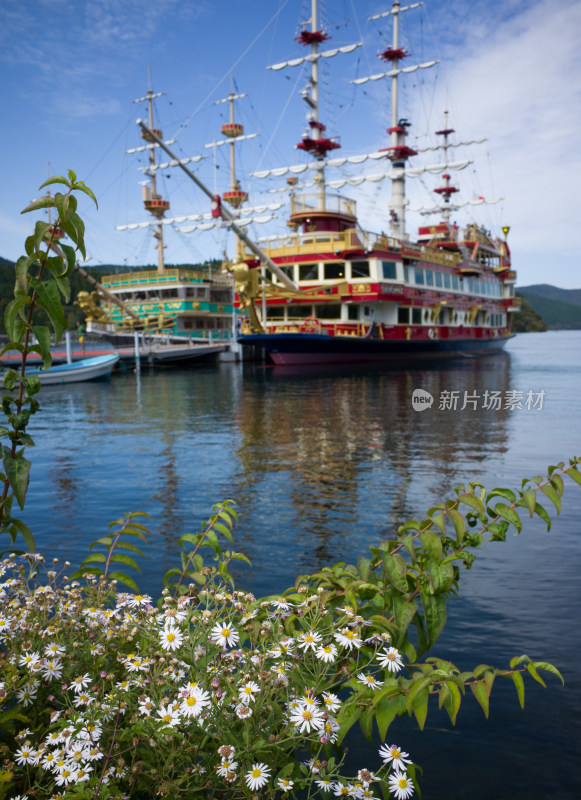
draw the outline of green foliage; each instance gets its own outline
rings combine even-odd
[[[61,297],[68,301],[70,294],[70,276],[73,271],[77,250],[85,257],[84,224],[76,212],[77,202],[74,192],[83,192],[96,202],[93,192],[69,170],[67,178],[60,176],[48,179],[40,188],[55,184],[64,184],[66,192],[45,196],[32,202],[22,213],[48,208],[56,208],[58,215],[55,224],[39,220],[35,224],[34,232],[25,241],[26,255],[21,256],[15,264],[13,297],[6,305],[4,316],[5,329],[9,340],[0,353],[15,351],[21,354],[20,370],[7,369],[2,376],[3,387],[6,391],[2,398],[2,410],[9,425],[0,427],[0,437],[9,441],[1,447],[2,459],[0,509],[0,533],[9,534],[12,546],[20,533],[28,551],[35,552],[34,537],[26,525],[12,515],[14,498],[22,511],[28,487],[31,464],[24,454],[26,448],[35,444],[26,431],[31,416],[39,410],[39,404],[35,396],[40,390],[39,378],[26,375],[27,357],[32,351],[41,355],[45,369],[51,366],[50,344],[51,328],[58,343],[67,327]],[[75,246],[58,244],[60,230],[64,230]],[[36,318],[39,311],[43,314],[45,324],[37,325]]]
[[[538,312],[534,310],[532,306],[526,298],[522,296],[517,291],[517,295],[521,300],[520,309],[511,315],[511,329],[513,333],[530,332],[543,332],[547,330],[547,325],[543,318]]]
[[[533,312],[539,315],[550,329],[581,329],[581,309],[579,301],[578,290],[566,290],[555,287],[542,285],[538,287],[526,287],[519,290],[519,294],[530,306]],[[542,294],[536,291],[541,290]]]

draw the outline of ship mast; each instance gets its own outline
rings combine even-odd
[[[444,204],[442,210],[442,218],[447,225],[449,224],[451,211],[450,204],[450,196],[459,190],[450,184],[450,176],[446,170],[442,176],[444,184],[433,191],[443,197]],[[454,133],[454,129],[448,128],[448,111],[444,111],[444,129],[436,131],[436,135],[443,137],[443,144],[441,145],[444,155],[443,161],[446,169],[448,165],[449,134]]]
[[[169,201],[163,200],[157,190],[156,177],[157,166],[155,153],[156,147],[156,141],[142,127],[142,136],[149,144],[149,169],[145,171],[149,178],[149,185],[143,185],[143,200],[145,209],[158,220],[153,235],[156,240],[156,248],[158,252],[158,272],[163,273],[165,268],[164,257],[165,245],[163,239],[163,231],[162,218],[170,206]],[[148,104],[148,110],[149,128],[161,139],[162,131],[153,127],[153,99],[162,95],[164,93],[153,93],[151,86],[151,70],[148,66],[148,79],[149,87],[146,97],[132,101],[136,103],[146,99]]]
[[[237,209],[248,200],[248,194],[241,189],[240,182],[236,177],[235,162],[235,140],[243,135],[244,129],[240,123],[235,122],[234,107],[235,100],[246,95],[235,95],[232,87],[227,99],[229,106],[229,122],[221,126],[221,131],[230,141],[230,189],[222,194],[223,200],[227,201],[233,208]],[[240,238],[236,235],[236,260],[242,260],[242,244]]]
[[[318,163],[314,179],[317,189],[317,209],[321,211],[325,210],[325,192],[324,161],[327,154],[330,150],[340,148],[339,144],[324,136],[325,126],[320,120],[319,93],[319,45],[324,41],[330,38],[324,31],[318,29],[318,0],[311,0],[311,18],[304,25],[311,24],[311,30],[303,29],[297,39],[305,46],[311,46],[311,74],[308,88],[301,94],[311,109],[307,117],[309,123],[310,131],[305,132],[302,141],[296,146],[315,157]]]

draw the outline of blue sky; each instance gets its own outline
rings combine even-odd
[[[3,157],[0,168],[0,256],[17,259],[32,221],[18,212],[34,198],[50,164],[51,175],[72,169],[93,188],[100,205],[98,213],[83,201],[80,208],[87,222],[87,247],[91,265],[156,263],[151,231],[116,232],[115,226],[147,220],[141,205],[139,158],[124,151],[141,143],[135,121],[146,109],[131,102],[146,93],[149,64],[154,90],[166,92],[157,104],[157,123],[166,138],[177,136],[176,150],[181,156],[209,155],[195,171],[213,188],[216,179],[220,193],[228,187],[226,147],[217,149],[217,170],[205,144],[219,138],[227,107],[213,103],[228,94],[233,76],[236,89],[249,95],[237,104],[237,119],[259,137],[238,147],[239,176],[253,204],[278,201],[285,196],[265,192],[277,184],[244,177],[252,170],[298,163],[306,159],[295,147],[305,129],[305,105],[298,95],[308,76],[300,67],[273,73],[264,67],[302,54],[302,47],[292,39],[310,14],[310,4],[299,0],[156,0],[3,0],[0,16],[0,63],[3,91]],[[422,8],[402,14],[402,44],[412,52],[407,64],[439,58],[441,65],[402,78],[400,113],[414,123],[407,141],[412,146],[430,146],[447,107],[458,140],[486,138],[484,145],[458,148],[453,157],[474,159],[474,164],[452,176],[464,199],[502,197],[501,203],[455,214],[459,223],[474,219],[496,232],[506,223],[520,285],[545,282],[568,288],[581,287],[577,238],[580,170],[581,5],[574,0],[550,4],[529,0],[427,0]],[[368,22],[367,17],[391,7],[376,0],[327,0],[321,21],[332,36],[325,49],[363,40],[365,48],[324,61],[322,116],[330,136],[340,135],[342,156],[370,152],[388,145],[390,81],[378,81],[356,89],[349,80],[382,70],[375,54],[391,41],[389,22]],[[194,262],[233,251],[231,238],[213,233],[182,234],[167,230],[167,262]],[[161,192],[172,202],[171,217],[210,210],[197,188],[176,170],[166,170],[160,179]],[[366,190],[357,202],[362,228],[387,229],[389,186],[386,181]],[[410,206],[433,203],[437,176],[408,182]],[[256,226],[252,233],[258,236],[285,230],[284,216],[277,226]],[[409,213],[407,229],[412,236],[425,218]],[[350,174],[377,169],[377,164],[350,169]],[[431,153],[426,163],[437,163],[437,154]],[[420,156],[408,165],[420,166]]]

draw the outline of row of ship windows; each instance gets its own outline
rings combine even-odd
[[[209,290],[208,287],[186,287],[185,292],[179,292],[177,288],[134,292],[131,296],[131,300],[146,300],[151,301],[173,299],[208,299],[212,302],[219,303],[227,303],[231,302],[232,295],[230,290]]]
[[[318,305],[298,305],[287,307],[281,306],[275,307],[271,306],[267,308],[267,319],[274,321],[287,321],[304,319],[315,316],[318,320],[357,321],[370,318],[373,314],[370,306],[354,304],[332,304]],[[470,319],[470,311],[457,311],[451,308],[447,309],[441,309],[438,316],[434,318],[432,309],[426,308],[399,306],[397,316],[397,324],[462,324]],[[478,318],[474,320],[477,324],[487,324],[493,326],[506,326],[506,314],[480,311]],[[347,310],[346,318],[342,311],[343,307]]]
[[[503,289],[501,284],[473,278],[464,278],[452,273],[417,267],[411,269],[397,262],[381,260],[377,262],[377,273],[372,275],[370,261],[334,262],[314,263],[283,266],[279,268],[294,282],[317,282],[323,280],[353,280],[373,277],[378,280],[398,280],[411,281],[416,285],[460,291],[494,297],[502,297]]]

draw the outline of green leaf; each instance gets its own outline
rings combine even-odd
[[[56,203],[54,198],[50,196],[44,196],[40,198],[33,201],[21,212],[22,214],[37,210],[44,208],[55,207]]]
[[[448,516],[454,527],[456,534],[456,541],[457,547],[461,545],[464,538],[466,527],[466,523],[464,517],[455,509],[452,508],[447,511]]]
[[[75,190],[82,191],[92,199],[98,209],[98,204],[95,196],[91,189],[85,185],[82,181],[76,181],[74,186]]]
[[[504,504],[498,503],[495,507],[495,512],[515,527],[519,534],[522,530],[522,524],[518,515],[516,511],[512,508]]]
[[[32,396],[40,391],[41,387],[41,383],[38,375],[26,375],[23,379],[23,383],[26,391],[27,396]]]
[[[53,325],[55,333],[55,341],[58,343],[67,327],[64,311],[61,303],[59,291],[54,280],[43,282],[33,278],[32,282],[37,292],[38,297],[37,302],[48,314]]]
[[[129,587],[135,592],[139,594],[139,589],[137,585],[133,579],[123,573],[117,572],[113,572],[108,574],[108,580],[112,581],[115,580]]]
[[[76,261],[76,254],[74,248],[69,245],[61,244],[60,246],[65,256],[67,263],[67,269],[66,274],[70,275],[74,268]]]
[[[376,706],[376,720],[379,731],[380,738],[384,741],[388,728],[400,711],[401,698],[390,691],[390,693],[383,693]],[[396,691],[400,692],[397,687]]]
[[[533,518],[536,501],[536,492],[537,491],[534,490],[524,493],[518,505],[524,505],[529,511],[530,517]]]
[[[532,662],[527,664],[527,669],[529,673],[536,681],[546,688],[546,685],[544,681],[540,676],[537,671],[534,664]]]
[[[442,594],[430,595],[425,589],[421,589],[420,595],[424,613],[426,629],[428,637],[428,648],[434,644],[445,626],[447,616],[446,611],[446,603],[445,598]]]
[[[392,554],[384,553],[383,558],[384,566],[392,586],[399,591],[406,594],[408,590],[407,577],[407,564],[400,554]]]
[[[565,474],[571,478],[579,485],[581,485],[581,472],[577,468],[573,466],[565,470]]]
[[[444,701],[444,705],[449,715],[452,724],[454,725],[456,720],[461,701],[461,694],[457,685],[452,681],[446,681],[445,685],[449,691],[449,694]]]
[[[16,383],[20,376],[19,372],[9,367],[3,374],[2,379],[3,386],[9,391],[13,390]]]
[[[357,564],[359,575],[361,576],[362,580],[366,582],[368,579],[371,562],[370,559],[364,558],[363,556],[359,556],[358,559]]]
[[[3,462],[6,475],[21,510],[24,509],[25,500],[29,482],[31,463],[20,454],[12,457],[8,448],[5,448]]]
[[[343,706],[338,715],[337,720],[339,724],[339,728],[337,742],[338,746],[340,746],[346,734],[359,718],[360,712],[359,708],[355,704],[351,705]]]
[[[521,708],[524,708],[525,689],[523,680],[521,672],[514,672],[510,674],[510,676],[514,683],[517,693],[519,701]]]
[[[15,289],[15,297],[17,292],[17,291],[27,295],[29,287],[29,279],[28,270],[35,261],[34,256],[21,256],[17,261],[15,265],[16,284]]]
[[[126,566],[131,567],[141,573],[141,569],[135,560],[131,557],[119,552],[115,551],[115,554],[110,558],[111,563],[120,563]]]
[[[373,743],[373,725],[374,713],[373,709],[370,705],[361,713],[360,720],[360,724],[362,732],[366,739],[371,743]]]
[[[57,183],[67,185],[65,186],[70,187],[71,185],[68,179],[62,176],[55,176],[46,180],[39,188],[39,190],[49,185],[55,184]]]
[[[15,532],[20,533],[24,540],[29,553],[36,553],[36,545],[34,537],[28,526],[21,520],[10,518],[10,526]]]
[[[393,596],[393,610],[395,618],[395,623],[398,629],[398,635],[395,641],[395,646],[400,647],[405,637],[408,628],[418,610],[418,605],[416,601],[407,602],[402,596]]]
[[[435,593],[447,593],[452,586],[454,578],[454,570],[452,564],[448,562],[440,564],[438,562],[430,560],[428,566],[430,577]]]
[[[489,694],[483,681],[476,681],[469,684],[472,692],[481,706],[486,718],[489,716]]]
[[[493,497],[501,497],[507,500],[512,504],[516,501],[516,496],[512,490],[500,488],[496,488],[490,491],[486,498],[486,502],[490,503]]]
[[[55,193],[55,201],[59,216],[59,221],[61,221],[68,216],[68,212],[70,201],[70,193],[63,194],[60,192]]]
[[[10,339],[15,342],[19,342],[22,334],[22,328],[17,323],[18,317],[21,310],[30,303],[31,299],[27,296],[22,296],[17,299],[12,300],[7,304],[4,317],[6,332]]]
[[[213,526],[214,529],[221,533],[227,538],[230,543],[233,543],[233,538],[232,534],[231,529],[222,523],[216,522]]]
[[[485,508],[481,500],[472,493],[466,493],[458,496],[458,501],[462,502],[470,507],[483,519],[485,518]]]
[[[424,730],[425,720],[426,720],[429,694],[427,686],[416,693],[412,706],[412,711],[418,723],[420,730]]]
[[[101,553],[92,553],[83,560],[81,567],[88,564],[97,563],[106,563],[106,556]]]
[[[547,526],[547,531],[551,529],[552,522],[550,517],[546,511],[543,506],[542,506],[537,502],[535,506],[535,513],[539,516],[544,520]]]
[[[436,533],[432,531],[422,532],[419,537],[428,555],[428,558],[437,562],[440,562],[442,555],[442,544],[440,536]]]
[[[546,485],[541,487],[540,487],[542,492],[552,501],[556,508],[558,515],[561,510],[561,499],[558,493],[552,485]]]
[[[38,251],[42,243],[45,239],[48,233],[52,226],[51,223],[46,222],[41,220],[37,220],[35,224],[34,237],[34,246],[36,251]]]
[[[49,369],[52,364],[52,357],[50,352],[51,340],[50,331],[48,327],[40,325],[32,325],[32,331],[38,343],[39,344],[30,346],[30,351],[39,353],[43,361],[43,365],[45,369]]]
[[[564,679],[562,675],[558,669],[553,665],[548,662],[540,662],[536,661],[532,662],[534,667],[537,669],[541,669],[549,672],[559,678],[563,686],[565,684]]]

